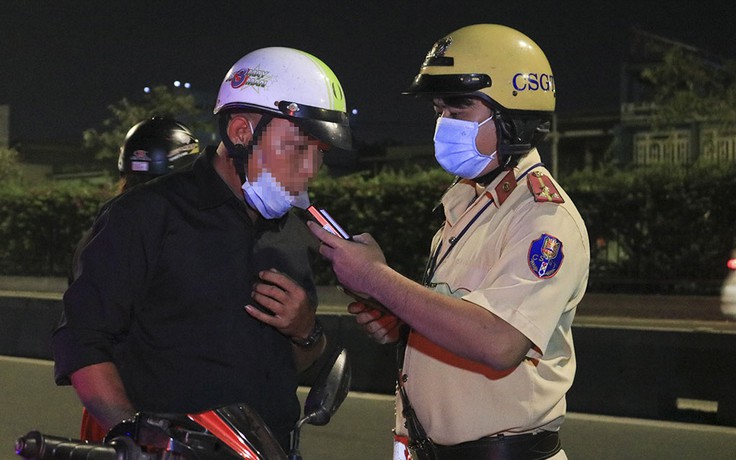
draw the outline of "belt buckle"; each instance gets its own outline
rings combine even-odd
[[[414,440],[410,440],[408,447],[412,460],[439,460],[439,456],[436,448],[434,444],[430,439],[424,438],[425,439]]]

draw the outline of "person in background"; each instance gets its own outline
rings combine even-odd
[[[120,179],[118,183],[118,194],[126,191],[134,186],[178,170],[190,167],[199,152],[199,143],[189,127],[173,118],[156,116],[135,124],[127,133],[118,160],[118,169],[120,173]]]
[[[323,351],[327,342],[316,316],[317,298],[310,265],[316,256],[314,240],[303,221],[290,211],[292,205],[305,205],[308,183],[320,167],[323,152],[332,146],[350,149],[351,141],[344,92],[336,76],[320,59],[297,49],[273,47],[251,51],[233,65],[221,84],[214,110],[219,119],[221,143],[201,153],[191,167],[134,187],[113,201],[94,223],[91,237],[81,252],[79,274],[63,296],[65,322],[55,331],[52,340],[57,384],[72,384],[84,406],[106,431],[137,412],[192,413],[234,403],[245,403],[259,413],[283,447],[288,447],[289,435],[301,412],[296,394],[298,372],[310,366]]]
[[[555,106],[556,91],[554,77],[546,56],[535,42],[521,32],[502,25],[480,24],[461,28],[441,38],[432,47],[406,93],[430,99],[437,117],[434,144],[437,163],[458,178],[442,198],[445,220],[433,241],[423,284],[413,282],[389,267],[377,243],[368,234],[356,235],[353,241],[341,239],[310,223],[311,230],[322,242],[320,252],[329,259],[340,283],[349,290],[372,301],[351,303],[348,308],[369,334],[382,343],[399,341],[401,331],[408,330],[397,391],[394,459],[484,459],[565,459],[557,433],[565,418],[565,395],[573,381],[576,365],[571,328],[576,308],[586,289],[589,266],[589,242],[584,222],[570,199],[542,163],[536,147],[546,136]]]
[[[177,170],[189,168],[199,152],[199,143],[189,128],[182,123],[172,118],[155,116],[149,119],[141,121],[129,129],[121,147],[117,163],[120,176],[116,186],[116,195],[110,202],[103,204],[98,214],[104,213],[110,203],[123,193],[136,186]],[[78,268],[80,251],[87,244],[90,234],[88,230],[80,240],[73,256],[69,284],[76,278]]]

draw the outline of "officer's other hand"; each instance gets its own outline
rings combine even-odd
[[[354,302],[348,305],[348,311],[355,315],[356,321],[368,335],[375,341],[381,344],[393,343],[398,341],[401,321],[394,315],[381,310],[372,308],[360,302]]]

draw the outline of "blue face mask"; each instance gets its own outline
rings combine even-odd
[[[480,123],[476,122],[441,117],[437,119],[436,128],[434,136],[435,156],[438,162],[446,171],[457,176],[468,179],[477,178],[489,166],[496,156],[496,151],[489,155],[482,154],[477,150],[476,139],[480,126],[493,119],[492,116]]]
[[[248,178],[242,186],[246,202],[260,213],[265,219],[274,219],[279,218],[286,214],[292,206],[303,208],[309,207],[309,197],[306,191],[301,192],[295,196],[290,194],[267,170],[263,170],[252,183]]]

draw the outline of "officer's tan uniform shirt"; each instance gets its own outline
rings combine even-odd
[[[501,372],[457,356],[435,345],[415,332],[411,334],[404,361],[408,397],[430,438],[439,444],[450,445],[500,433],[512,434],[559,429],[565,414],[565,394],[572,383],[576,367],[571,328],[576,306],[583,296],[587,284],[589,261],[588,237],[583,221],[570,199],[555,182],[545,179],[565,202],[538,201],[526,183],[529,176],[540,183],[539,172],[549,178],[549,173],[541,164],[537,150],[532,150],[513,171],[518,183],[511,193],[504,197],[503,182],[508,179],[503,172],[476,198],[476,185],[465,180],[451,188],[442,199],[447,222],[433,240],[432,255],[441,241],[438,263],[429,288],[472,302],[500,317],[525,335],[534,344],[525,360],[515,369]],[[400,401],[397,397],[397,433],[405,435]],[[442,259],[453,238],[458,239],[446,258]]]

